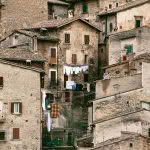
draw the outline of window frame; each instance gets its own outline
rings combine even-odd
[[[72,54],[72,64],[77,64],[77,54]]]
[[[18,115],[22,114],[22,102],[11,102],[11,114]],[[18,106],[18,111],[16,111],[16,105],[18,105],[17,108]]]
[[[4,139],[0,139],[0,141],[5,141],[6,139],[6,131],[4,130],[0,130],[0,133],[4,133]]]
[[[64,42],[66,44],[70,44],[71,42],[71,34],[69,33],[65,33],[65,37]]]
[[[4,79],[1,75],[0,77],[0,88],[3,88],[4,84]]]
[[[82,2],[82,12],[83,14],[87,14],[88,12],[88,3],[84,2],[83,4]]]
[[[12,133],[12,138],[13,140],[19,140],[20,139],[20,128],[13,128],[13,131],[12,131],[13,133]],[[15,133],[15,130],[17,130],[18,134],[17,136],[15,135],[16,133]],[[17,138],[16,137],[17,137]]]
[[[89,45],[90,43],[90,35],[84,35],[84,43],[85,45]]]

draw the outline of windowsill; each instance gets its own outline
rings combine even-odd
[[[82,12],[82,14],[88,14],[88,12]]]
[[[71,45],[71,43],[63,43],[66,45]]]
[[[21,115],[21,113],[11,113],[14,115]]]
[[[0,87],[1,90],[3,87]]]
[[[10,141],[21,141],[21,139],[13,139]]]

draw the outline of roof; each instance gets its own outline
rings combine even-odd
[[[64,5],[68,6],[69,4],[68,3],[57,0],[48,0],[48,4],[49,3],[60,5]]]
[[[148,138],[138,133],[130,132],[121,131],[121,136],[119,137],[113,138],[106,141],[102,142],[96,145],[98,146],[95,147],[90,149],[92,150],[95,150],[105,146],[111,145],[116,143],[128,140],[132,139],[136,139],[134,138],[137,137]]]
[[[34,31],[30,31],[21,29],[19,30],[15,30],[13,31],[7,36],[1,40],[0,41],[0,42],[3,41],[8,37],[15,33],[18,33],[23,34],[32,38],[36,36],[37,38],[38,39],[43,40],[56,41],[56,42],[59,41],[58,37],[54,35],[43,36],[39,34],[41,33],[39,33]]]
[[[4,49],[0,49],[0,59],[11,60],[20,60],[24,61],[28,60],[40,62],[44,62],[46,61],[44,57],[43,57],[39,54],[34,53],[29,50],[21,48],[8,48]]]
[[[117,7],[108,11],[107,11],[100,13],[99,12],[99,16],[107,15],[114,14],[118,12],[119,12],[129,9],[142,5],[146,3],[150,2],[150,0],[137,0],[133,1],[119,7]]]
[[[40,73],[44,73],[44,70],[43,69],[34,67],[26,66],[19,64],[8,61],[1,59],[0,58],[0,63],[1,63],[13,66],[18,67],[24,69],[30,70]]]
[[[141,54],[133,58],[133,61],[140,60],[140,59],[149,60],[150,62],[150,53],[144,53],[142,54]],[[114,64],[103,67],[103,69],[105,69],[118,66],[118,65],[122,65],[127,63],[130,61],[123,61],[125,62],[121,62]]]
[[[38,23],[28,28],[29,29],[34,29],[47,28],[51,28],[55,29],[54,28],[56,29],[64,26],[71,23],[76,21],[79,20],[85,23],[99,31],[101,31],[97,24],[95,23],[96,24],[89,22],[91,21],[86,21],[86,20],[80,17],[72,17],[74,18],[69,18],[57,19],[59,20],[55,19],[54,19],[47,21],[44,22],[44,21]]]

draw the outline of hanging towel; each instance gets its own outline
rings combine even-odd
[[[49,111],[47,114],[48,119],[47,122],[47,127],[49,133],[51,129],[51,122],[52,124],[51,120],[50,113]]]
[[[46,93],[44,91],[42,94],[42,106],[43,110],[46,110],[45,103]]]
[[[51,118],[58,118],[59,116],[59,105],[57,104],[52,104],[51,107]]]
[[[91,84],[87,83],[87,92],[90,92],[90,85]]]

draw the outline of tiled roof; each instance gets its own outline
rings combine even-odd
[[[94,28],[95,28],[95,29],[100,31],[100,29],[97,25],[95,22],[95,24],[90,22],[91,21],[86,21],[86,20],[80,17],[74,17],[72,18],[68,18],[58,19],[54,19],[47,21],[43,21],[36,24],[28,28],[28,29],[32,29],[47,28],[59,28],[66,25],[78,20],[80,20],[85,23]]]
[[[68,3],[57,0],[48,0],[48,3],[51,3],[61,5],[70,5]]]
[[[45,62],[46,60],[45,58],[38,54],[36,54],[32,52],[29,50],[21,48],[9,48],[5,49],[0,49],[0,59],[11,60],[20,60],[24,61],[28,60],[40,62]]]
[[[135,0],[119,7],[117,7],[113,9],[103,12],[99,13],[99,16],[102,16],[107,14],[107,15],[116,13],[122,11],[133,8],[134,7],[142,5],[146,3],[150,2],[150,0]]]
[[[14,63],[10,61],[5,61],[7,60],[0,59],[0,63],[9,65],[21,68],[25,69],[30,70],[41,73],[44,73],[44,70],[43,69],[34,67],[22,65],[17,63]]]

